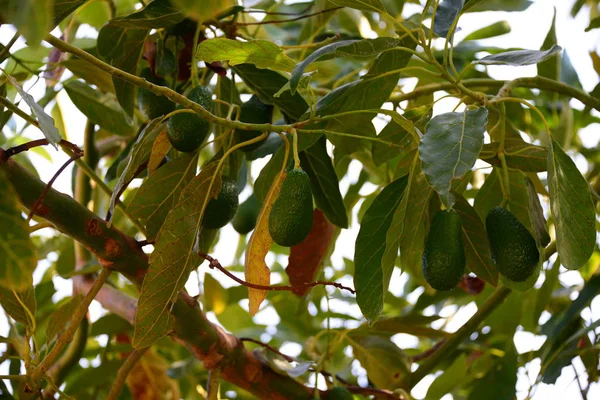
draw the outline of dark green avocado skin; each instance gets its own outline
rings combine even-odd
[[[175,110],[175,104],[166,97],[157,95],[143,88],[138,88],[138,107],[143,115],[149,120],[151,120],[165,115]],[[161,86],[167,86],[167,82],[161,78],[153,75],[149,68],[146,68],[141,71],[140,76],[149,82]]]
[[[269,231],[274,242],[282,246],[293,246],[298,244],[306,238],[312,228],[313,212],[313,204],[310,180],[306,172],[299,169],[294,169],[289,171],[282,185],[279,195],[272,208],[269,217]]]
[[[261,209],[261,203],[255,195],[251,195],[247,200],[240,204],[232,221],[232,225],[237,232],[241,234],[246,234],[254,229]]]
[[[171,116],[167,123],[167,135],[172,146],[176,149],[183,152],[192,152],[199,148],[210,133],[210,123],[196,114],[190,113],[181,113]],[[204,86],[198,86],[190,91],[186,97],[209,111],[212,109],[212,93],[210,89]]]
[[[446,291],[455,288],[461,280],[465,270],[466,262],[462,238],[462,229],[459,215],[454,211],[443,210],[438,212],[435,216],[431,224],[429,232],[426,239],[422,261],[422,267],[424,276],[427,282],[435,289],[439,291]]]
[[[509,211],[504,208],[497,206],[490,210],[486,218],[486,228],[491,251],[491,255],[494,262],[499,273],[508,279],[514,282],[522,282],[527,280],[533,273],[537,267],[540,255],[534,238],[523,224]]]
[[[273,106],[264,103],[254,94],[246,103],[242,104],[240,112],[240,122],[258,124],[271,123],[273,112]],[[236,143],[241,143],[255,138],[261,135],[263,132],[257,131],[237,129],[235,132]],[[249,152],[255,150],[266,141],[266,137],[264,140],[240,148],[244,152]]]
[[[221,190],[216,198],[210,200],[206,207],[202,223],[203,226],[209,229],[220,229],[232,220],[238,207],[238,196],[237,185],[235,181],[227,177],[222,177],[222,183]]]

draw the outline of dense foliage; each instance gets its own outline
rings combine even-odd
[[[455,40],[463,15],[492,11],[524,12],[533,2],[525,0],[317,0],[304,2],[213,0],[7,0],[0,2],[0,24],[10,24],[15,35],[0,40],[0,303],[9,320],[0,364],[7,372],[0,384],[1,398],[154,399],[238,398],[293,399],[410,398],[412,389],[427,376],[436,374],[425,398],[514,399],[519,368],[535,362],[541,366],[521,397],[531,397],[539,383],[552,384],[575,362],[580,393],[585,398],[599,377],[600,341],[590,305],[600,291],[596,216],[600,179],[599,148],[586,146],[579,130],[600,123],[600,84],[586,93],[566,52],[558,45],[554,20],[540,49],[490,47],[483,40],[509,33],[510,23],[501,20]],[[67,154],[70,161],[56,168],[56,175],[73,172],[71,197],[39,179],[37,155],[53,160],[53,147]],[[488,65],[509,67],[535,65],[539,75],[506,81],[491,78]],[[598,0],[573,3],[572,16],[589,11],[589,31],[600,29]],[[518,330],[544,337],[540,349],[519,353],[514,343]],[[64,95],[87,119],[85,126],[74,126]],[[215,257],[215,247],[227,248],[234,262],[224,266]],[[448,326],[475,306],[477,310],[456,332]],[[105,311],[100,318],[87,312],[94,297]],[[73,295],[57,299],[57,284],[72,286]],[[79,131],[83,140],[72,144],[65,132]],[[600,57],[592,52],[589,57],[600,76]],[[32,97],[28,91],[45,85],[43,96]]]

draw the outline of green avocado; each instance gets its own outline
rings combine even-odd
[[[327,396],[326,399],[331,400],[353,400],[353,396],[351,392],[347,389],[344,387],[340,386],[336,386],[331,389],[327,392]]]
[[[182,152],[192,152],[199,148],[210,133],[210,125],[209,121],[203,119],[196,114],[192,113],[182,113],[171,116],[167,123],[167,135],[172,146],[176,149]],[[208,87],[202,86],[198,86],[191,90],[186,97],[209,111],[212,109],[212,92]]]
[[[424,276],[427,282],[435,289],[439,291],[446,291],[455,288],[461,280],[464,273],[466,262],[462,238],[462,229],[459,215],[453,210],[448,211],[444,210],[437,213],[432,221],[429,232],[426,239],[422,261],[422,267]]]
[[[253,95],[250,100],[242,104],[239,119],[241,122],[258,124],[271,123],[273,112],[273,106],[262,103],[257,96]],[[263,133],[259,131],[251,131],[239,129],[235,131],[236,143],[241,143],[256,138]],[[266,138],[265,139],[247,146],[242,147],[241,150],[245,152],[249,152],[256,149],[265,142]]]
[[[313,212],[313,205],[311,185],[308,175],[300,169],[292,169],[287,175],[283,183],[278,197],[274,203],[271,210],[268,223],[270,234],[274,242],[282,246],[293,246],[298,244],[306,238],[312,228]]]
[[[143,88],[138,88],[138,106],[142,114],[149,120],[151,120],[167,114],[175,110],[175,103],[174,103],[166,97],[157,95]],[[149,82],[161,86],[167,86],[167,82],[163,79],[154,75],[149,68],[146,68],[141,71],[140,76]]]
[[[236,213],[238,206],[238,192],[236,182],[230,178],[223,176],[222,181],[221,190],[216,198],[210,200],[206,207],[202,222],[202,226],[209,229],[218,229],[226,225],[230,222]]]
[[[491,251],[491,255],[494,262],[499,273],[508,279],[514,282],[522,282],[527,280],[533,273],[537,267],[540,255],[534,238],[524,225],[509,211],[504,208],[497,206],[490,210],[486,218],[486,228]]]
[[[241,234],[246,234],[254,229],[261,209],[261,203],[255,195],[253,194],[239,206],[235,215],[232,221],[232,225],[237,232]]]

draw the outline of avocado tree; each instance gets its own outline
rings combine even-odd
[[[552,383],[574,369],[582,398],[598,390],[600,341],[592,303],[600,291],[596,219],[600,178],[599,149],[580,133],[600,123],[600,84],[589,92],[557,40],[554,20],[540,49],[488,46],[485,39],[509,33],[511,16],[529,9],[531,0],[320,0],[310,1],[158,0],[3,0],[0,5],[1,32],[15,33],[0,38],[0,303],[6,316],[0,361],[2,398],[149,399],[360,399],[454,398],[515,399],[519,374],[531,379],[519,388],[519,398],[532,397],[539,385]],[[590,35],[600,27],[598,0],[573,1],[572,16],[586,16]],[[497,10],[495,22],[465,35],[459,32],[464,17]],[[535,66],[538,75],[498,81],[491,66]],[[542,336],[541,348],[518,352],[516,331]],[[40,179],[40,156],[54,161],[62,151],[69,161],[53,164],[53,179]],[[72,173],[72,186],[55,184],[55,177]],[[590,63],[600,75],[600,56],[592,51]],[[85,116],[84,124],[74,124],[73,106]],[[88,311],[94,299],[102,308]]]

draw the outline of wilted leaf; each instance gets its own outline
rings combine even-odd
[[[332,239],[335,228],[325,217],[324,213],[317,208],[313,212],[313,224],[310,232],[306,238],[299,244],[292,247],[290,251],[289,262],[286,270],[291,286],[295,287],[294,293],[300,296],[305,295],[311,288],[302,284],[313,282],[326,254]]]
[[[555,222],[557,249],[564,266],[570,269],[577,269],[583,266],[591,256],[596,242],[595,215],[595,209],[590,192],[589,185],[571,158],[564,152],[556,141],[552,140],[548,160],[548,179],[550,191],[550,205]]]
[[[463,177],[473,166],[478,157],[483,145],[483,135],[485,131],[487,120],[487,111],[484,107],[473,110],[466,110],[462,112],[454,112],[442,114],[435,117],[428,123],[426,135],[422,138],[419,148],[419,153],[422,163],[422,168],[430,185],[438,192],[447,208],[452,208],[455,200],[453,195],[450,191],[452,181]]]
[[[270,283],[270,271],[265,262],[265,258],[273,241],[269,233],[268,224],[271,209],[278,196],[281,186],[287,174],[283,169],[273,182],[270,189],[265,198],[254,230],[250,239],[246,250],[245,265],[245,275],[246,281],[257,285],[268,286]],[[261,303],[266,297],[267,292],[263,290],[248,288],[249,298],[249,311],[251,315],[255,315],[258,311]]]
[[[383,308],[385,294],[386,294],[393,269],[395,260],[384,259],[385,254],[395,250],[397,255],[398,243],[389,234],[395,214],[401,202],[408,183],[408,175],[391,183],[381,191],[364,215],[356,241],[354,258],[355,266],[354,282],[358,304],[364,316],[372,323],[378,318]]]
[[[164,161],[167,154],[171,148],[171,144],[168,137],[166,130],[162,130],[154,142],[152,148],[148,162],[148,173],[151,175],[159,168],[160,164]]]
[[[0,224],[0,277],[0,286],[10,290],[24,291],[31,287],[33,273],[37,265],[37,259],[35,249],[31,241],[27,222],[23,219],[14,189],[4,171],[0,171]]]
[[[463,235],[463,241],[465,250],[466,264],[468,269],[479,277],[493,286],[497,286],[498,282],[498,272],[492,259],[485,226],[474,208],[469,204],[467,200],[461,196],[456,199],[454,209],[460,216]]]
[[[220,174],[214,177],[217,164],[213,162],[205,166],[201,171],[183,190],[176,206],[171,209],[157,236],[154,251],[150,257],[150,264],[142,286],[136,315],[134,331],[133,346],[137,349],[149,346],[166,335],[172,327],[173,317],[170,311],[171,305],[176,299],[179,292],[183,287],[192,268],[200,264],[201,258],[193,251],[206,203],[220,190],[221,183]],[[212,180],[212,187],[209,193]]]
[[[197,157],[187,156],[184,155],[177,159],[169,162],[160,168],[146,180],[137,191],[134,198],[128,206],[128,210],[134,218],[139,218],[145,223],[148,239],[151,240],[155,238],[169,212],[177,203],[180,194],[184,187],[186,187],[194,176],[196,172]]]
[[[102,93],[79,81],[73,80],[64,84],[64,87],[71,100],[80,111],[91,121],[110,132],[120,135],[129,135],[134,132],[134,127],[128,122],[122,108],[115,100],[114,96],[109,93]]]
[[[139,172],[140,168],[145,168],[151,153],[152,147],[154,142],[164,127],[160,122],[161,118],[156,118],[148,123],[144,129],[139,135],[132,148],[128,162],[113,190],[109,204],[109,215],[113,215],[115,206],[118,198],[129,184]]]
[[[475,64],[492,65],[505,65],[520,66],[536,64],[546,60],[562,50],[561,46],[555,45],[546,51],[532,50],[521,50],[509,51],[484,57],[482,59],[474,61]]]
[[[252,64],[261,69],[269,69],[280,71],[291,72],[294,67],[295,63],[292,59],[285,54],[281,48],[271,41],[261,40],[254,40],[245,42],[223,38],[216,38],[205,40],[199,44],[197,50],[196,55],[197,59],[205,62],[226,61],[232,66],[240,64]]]
[[[339,187],[339,182],[332,161],[329,156],[326,149],[326,140],[323,136],[319,141],[309,148],[299,154],[303,170],[308,174],[311,182],[312,191],[317,207],[321,209],[332,223],[341,228],[348,228],[348,218]]]

